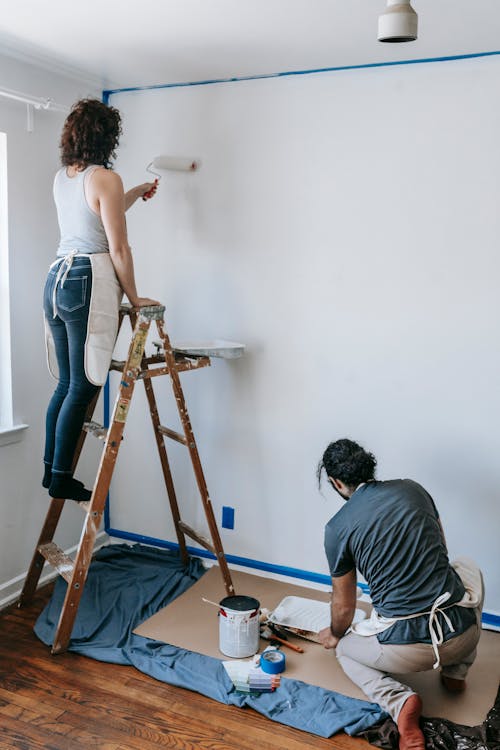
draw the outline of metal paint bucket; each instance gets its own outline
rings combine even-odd
[[[260,602],[252,597],[238,595],[226,597],[219,602],[219,649],[225,655],[234,658],[242,658],[255,655],[258,651],[260,634],[259,623]]]

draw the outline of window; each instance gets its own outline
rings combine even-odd
[[[0,132],[0,445],[18,441],[27,425],[14,425],[13,420],[11,356],[10,323],[9,272],[8,245],[8,212],[7,189],[7,138],[5,133]]]

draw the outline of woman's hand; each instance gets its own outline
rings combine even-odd
[[[161,305],[161,302],[145,297],[138,297],[130,300],[131,305],[136,308],[151,306]]]
[[[136,188],[144,201],[148,200],[153,197],[156,193],[158,186],[159,181],[157,177],[154,182],[150,182],[144,183],[140,185]]]
[[[138,199],[142,197],[143,201],[147,201],[155,195],[158,187],[158,178],[153,182],[147,182],[136,186],[125,193],[125,211],[127,211]]]

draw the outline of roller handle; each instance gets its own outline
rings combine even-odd
[[[154,187],[150,189],[150,190],[143,194],[142,198],[143,202],[149,199],[154,195],[159,181],[157,177],[154,182]]]

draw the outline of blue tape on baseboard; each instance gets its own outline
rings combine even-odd
[[[272,564],[232,555],[225,555],[227,563],[245,567],[309,581],[322,584],[331,585],[331,578],[330,576],[294,568]],[[178,550],[179,545],[176,543],[130,532],[120,530],[112,528],[106,528],[106,533],[110,536],[136,542],[173,550]],[[192,555],[199,557],[215,560],[215,555],[207,550],[189,546],[187,546],[188,552]]]
[[[486,612],[482,612],[482,622],[485,626],[493,628],[500,631],[500,615],[495,614]]]
[[[290,567],[278,565],[232,555],[225,555],[228,564],[232,564],[294,578],[327,585],[331,585],[331,577],[327,575]],[[167,549],[178,550],[180,546],[176,543],[147,536],[112,528],[106,527],[106,533],[110,536],[126,540]],[[485,626],[500,630],[500,615],[483,611],[482,622]],[[213,554],[203,549],[187,546],[189,554],[198,557],[216,560]],[[364,594],[369,594],[369,586],[365,583],[358,583]]]

